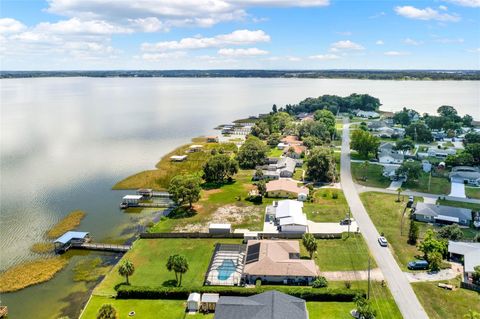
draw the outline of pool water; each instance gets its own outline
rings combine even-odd
[[[221,280],[225,280],[229,279],[232,274],[235,273],[236,269],[236,266],[233,260],[229,259],[225,259],[222,263],[218,268],[218,279]]]

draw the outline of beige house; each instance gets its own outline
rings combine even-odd
[[[309,194],[309,189],[305,187],[301,187],[297,186],[297,182],[292,180],[286,179],[281,179],[277,180],[273,180],[267,183],[266,186],[267,197],[278,198],[288,198],[302,200],[302,201],[306,200]]]
[[[249,240],[247,246],[247,251],[243,275],[246,283],[254,284],[256,280],[260,280],[265,283],[302,284],[309,284],[319,276],[319,269],[313,260],[300,259],[300,248],[298,240]]]

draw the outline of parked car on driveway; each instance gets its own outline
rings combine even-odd
[[[380,246],[385,247],[389,246],[388,245],[388,243],[385,237],[380,237],[379,236],[378,241],[380,245]]]
[[[428,269],[428,262],[424,260],[414,260],[416,261],[412,261],[407,264],[407,268],[411,270],[424,270]]]

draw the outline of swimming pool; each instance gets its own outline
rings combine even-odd
[[[236,266],[233,260],[231,259],[226,259],[222,261],[222,263],[218,268],[218,279],[221,280],[225,280],[229,279],[232,274],[236,272]]]

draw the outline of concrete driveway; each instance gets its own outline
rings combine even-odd
[[[452,181],[451,184],[451,191],[449,195],[450,196],[462,198],[466,198],[465,189],[465,184],[463,183]]]
[[[450,263],[452,267],[451,269],[444,269],[434,273],[430,272],[417,272],[413,273],[409,272],[404,272],[410,282],[438,281],[451,279],[455,278],[459,275],[463,274],[463,265],[456,263]]]
[[[392,181],[390,185],[387,189],[396,191],[397,190],[402,186],[403,182],[404,181],[398,180],[400,181]]]

